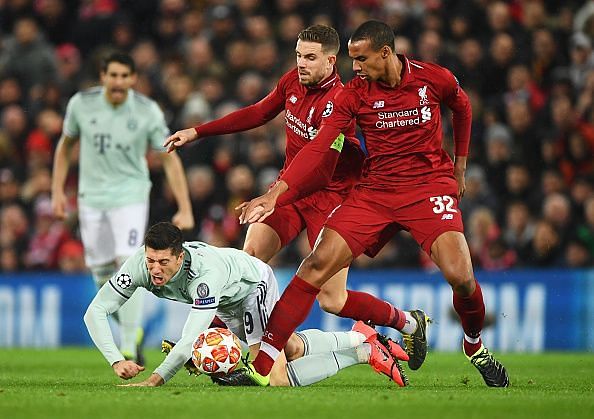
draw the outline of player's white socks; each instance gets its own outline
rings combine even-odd
[[[117,272],[117,267],[114,261],[109,263],[92,267],[90,268],[94,282],[98,290]]]
[[[409,311],[402,311],[405,315],[406,319],[404,327],[399,331],[405,334],[411,334],[415,332],[417,328],[418,325],[416,320],[411,314]]]
[[[345,349],[353,348],[359,345],[365,341],[365,336],[358,332],[351,331],[345,332],[326,332],[316,329],[309,329],[295,333],[304,341],[304,356],[330,352]]]
[[[123,304],[117,312],[120,331],[120,350],[124,356],[133,358],[134,360],[137,356],[137,336],[138,330],[141,326],[144,296],[144,289],[137,289],[128,301]]]
[[[306,386],[330,377],[336,374],[343,369],[358,364],[368,362],[371,351],[369,343],[363,343],[355,347],[334,351],[305,356],[296,360],[287,363],[287,373],[289,380],[291,386]]]

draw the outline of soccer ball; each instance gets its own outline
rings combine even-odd
[[[192,360],[194,364],[200,372],[211,375],[211,374],[224,375],[234,370],[237,366],[241,357],[241,345],[239,340],[230,330],[223,328],[209,328],[200,334],[195,341],[193,345],[192,356]]]

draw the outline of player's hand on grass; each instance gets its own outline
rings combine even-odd
[[[138,365],[134,361],[130,360],[121,360],[123,361],[118,361],[113,364],[112,367],[117,376],[121,378],[126,380],[134,377],[141,372],[145,370],[145,367]]]
[[[66,196],[63,191],[52,192],[51,201],[51,205],[54,216],[58,219],[62,220],[66,218],[66,210],[67,200]]]
[[[172,218],[172,223],[180,229],[183,230],[191,230],[195,227],[195,222],[193,214],[191,211],[178,211]]]
[[[149,378],[143,381],[137,383],[133,383],[117,385],[120,387],[156,387],[160,386],[164,384],[164,381],[162,377],[155,373],[153,373]]]
[[[190,128],[182,130],[176,132],[167,138],[164,143],[164,147],[166,147],[169,154],[176,149],[186,144],[196,140],[198,138],[198,134],[194,128]]]

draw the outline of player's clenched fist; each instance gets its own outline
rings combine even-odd
[[[189,128],[182,130],[178,131],[173,134],[166,139],[164,145],[167,149],[167,152],[171,152],[187,143],[194,141],[198,138],[198,134],[194,128]]]
[[[141,366],[130,360],[123,360],[113,363],[112,367],[114,371],[120,378],[125,379],[129,379],[134,377],[140,373],[140,372],[145,370],[145,367]]]

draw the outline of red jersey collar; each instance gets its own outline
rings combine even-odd
[[[397,54],[398,59],[400,60],[403,66],[401,73],[401,79],[400,86],[401,86],[415,79],[414,73],[418,68],[423,69],[420,66],[410,61],[405,55],[401,54]]]
[[[307,86],[308,89],[316,90],[318,89],[323,90],[327,90],[333,86],[338,81],[340,81],[340,78],[337,72],[336,66],[335,65],[332,74],[327,78],[321,81],[317,84],[313,86]]]

